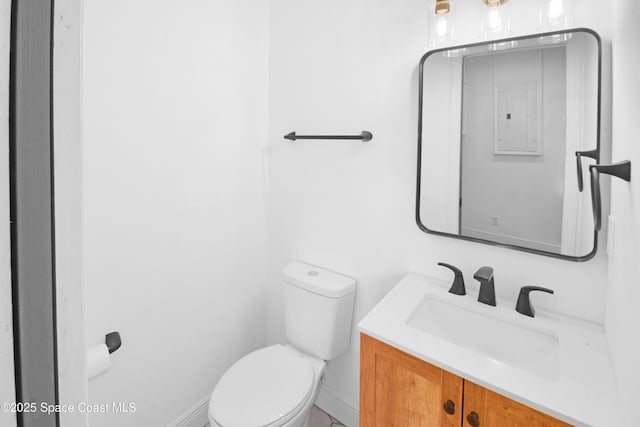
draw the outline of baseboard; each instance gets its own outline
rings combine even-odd
[[[204,427],[208,422],[208,407],[210,396],[209,394],[200,400],[174,421],[170,423],[168,427]]]
[[[320,389],[318,397],[315,404],[323,410],[328,413],[348,427],[358,427],[359,420],[358,411],[354,408],[336,396],[323,384]],[[210,397],[208,394],[195,404],[175,420],[168,425],[168,427],[204,427],[208,422],[208,405]]]
[[[359,421],[358,411],[354,408],[336,396],[323,384],[322,384],[315,404],[324,411],[330,414],[348,427],[358,427]]]

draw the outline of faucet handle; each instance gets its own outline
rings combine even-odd
[[[482,266],[484,267],[479,268],[474,275],[474,279],[481,281],[489,281],[493,279],[493,275],[494,271],[492,267],[488,266]]]
[[[535,310],[531,304],[529,294],[533,291],[538,291],[545,292],[550,294],[554,294],[553,290],[541,287],[535,286],[525,286],[521,288],[518,298],[516,306],[516,311],[524,315],[531,317],[535,317]]]
[[[474,279],[478,280],[480,283],[480,287],[478,297],[478,301],[484,304],[492,306],[496,306],[495,286],[494,281],[494,271],[492,267],[488,266],[484,266],[479,268],[474,275]]]
[[[463,273],[456,267],[452,265],[445,263],[439,262],[438,265],[448,268],[453,271],[454,275],[454,280],[450,289],[448,292],[457,295],[466,295],[466,291],[464,282]]]

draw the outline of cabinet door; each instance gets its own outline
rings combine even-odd
[[[484,426],[489,427],[568,427],[571,425],[496,393],[469,381],[465,380],[464,385],[464,427]]]
[[[360,427],[460,427],[462,412],[462,378],[429,364],[366,335],[361,334],[361,372],[360,395]]]

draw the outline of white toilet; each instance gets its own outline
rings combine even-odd
[[[283,267],[284,285],[284,308],[287,345],[274,345],[254,351],[238,361],[227,370],[215,387],[209,402],[209,419],[212,426],[223,427],[301,427],[306,425],[309,411],[317,397],[326,361],[333,359],[345,351],[349,343],[356,282],[352,278],[300,262],[293,262]]]

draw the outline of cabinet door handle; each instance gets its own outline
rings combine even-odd
[[[446,413],[450,415],[454,415],[455,413],[455,404],[452,400],[448,400],[443,404],[443,408]]]
[[[467,418],[467,422],[473,427],[479,427],[480,425],[479,415],[475,412],[472,412],[468,414]]]

